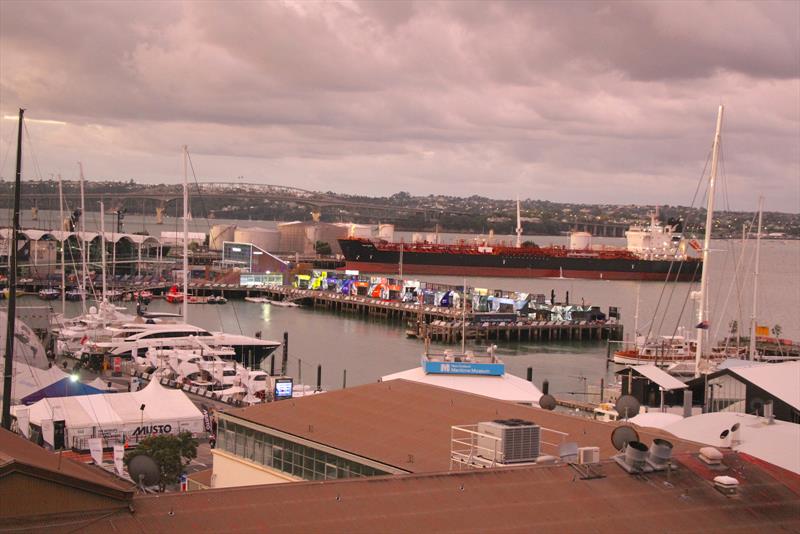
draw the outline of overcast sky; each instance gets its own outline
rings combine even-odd
[[[470,195],[590,203],[689,204],[711,148],[718,104],[727,106],[723,131],[724,183],[717,206],[754,210],[758,193],[766,196],[766,209],[800,212],[800,2],[527,3],[523,2],[138,2],[20,2],[0,1],[0,162],[5,179],[13,177],[15,122],[7,118],[25,106],[29,118],[64,123],[28,122],[31,143],[25,178],[35,177],[34,157],[41,175],[59,172],[74,179],[81,159],[89,179],[133,179],[144,182],[179,182],[181,174],[180,145],[188,144],[200,180],[270,183],[375,196],[396,193]]]

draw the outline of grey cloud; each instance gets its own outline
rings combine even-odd
[[[68,121],[70,126],[41,131],[41,160],[55,169],[91,155],[99,177],[138,176],[148,180],[172,179],[177,147],[188,142],[208,179],[245,175],[258,179],[375,194],[400,190],[502,196],[546,194],[552,200],[687,203],[709,149],[717,103],[729,104],[725,130],[726,162],[736,203],[750,203],[755,176],[763,189],[780,192],[781,209],[798,211],[800,116],[798,61],[800,3],[413,2],[309,3],[302,2],[32,3],[0,1],[0,111],[7,115],[23,104],[36,116]],[[0,125],[3,150],[13,132],[7,120]]]

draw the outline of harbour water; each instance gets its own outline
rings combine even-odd
[[[227,305],[191,305],[189,321],[205,328],[251,335],[260,330],[264,338],[281,340],[284,332],[289,332],[290,374],[305,383],[314,383],[318,363],[323,366],[323,386],[327,389],[342,388],[345,369],[348,386],[374,382],[384,375],[418,366],[423,347],[420,341],[405,338],[404,325],[300,308],[280,308],[230,299]],[[670,335],[681,325],[693,331],[695,312],[689,293],[698,288],[693,284],[564,279],[471,278],[466,280],[469,286],[549,295],[554,290],[557,300],[564,302],[568,290],[570,302],[599,305],[605,313],[610,305],[619,307],[627,338],[633,337],[637,290],[639,294],[639,332]],[[534,381],[540,386],[544,379],[549,380],[552,392],[559,396],[581,398],[586,385],[599,386],[600,379],[611,380],[617,367],[606,362],[607,347],[604,342],[537,343],[499,342],[497,352],[505,361],[510,372],[525,377],[527,367],[533,367]],[[800,339],[800,241],[762,240],[758,323],[769,326],[780,325],[783,338]],[[710,270],[710,332],[712,339],[724,338],[732,320],[738,320],[740,332],[746,334],[749,327],[752,296],[752,277],[755,241],[749,239],[738,275],[735,267],[740,260],[741,242],[714,240]],[[125,231],[147,231],[157,235],[160,231],[178,229],[174,219],[167,219],[164,225],[156,225],[131,214],[125,221]],[[217,221],[192,221],[191,231],[208,231],[210,224],[225,223],[274,227],[275,221]],[[23,226],[47,228],[57,222],[48,212],[40,212],[39,221],[31,221],[29,213],[23,213]],[[559,236],[525,236],[541,244],[565,244],[568,238]],[[156,299],[148,308],[153,311],[177,311],[177,306]],[[423,280],[461,285],[463,278],[424,276]],[[450,242],[475,236],[443,234],[443,240]],[[594,242],[624,246],[624,240],[605,238]],[[42,301],[26,296],[19,305],[42,305]],[[79,303],[68,303],[68,315],[78,314]],[[88,213],[87,228],[96,224],[97,213]],[[410,239],[410,233],[397,232],[398,238]],[[512,241],[512,236],[495,236],[497,240]],[[454,347],[433,346],[435,351]],[[467,346],[478,351],[486,348]]]

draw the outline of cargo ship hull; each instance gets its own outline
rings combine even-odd
[[[463,253],[437,250],[431,252],[404,250],[402,256],[402,274],[416,275],[420,274],[456,276],[507,277],[534,278],[554,277],[613,280],[689,281],[700,280],[702,264],[699,260],[676,261],[627,258],[608,258],[585,256],[554,256],[530,254]],[[400,250],[383,249],[368,241],[342,238],[339,242],[346,261],[346,268],[367,273],[396,274],[400,269]]]

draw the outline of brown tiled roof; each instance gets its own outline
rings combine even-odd
[[[56,477],[63,482],[72,482],[80,484],[110,496],[126,499],[132,496],[134,489],[132,485],[99,468],[77,462],[48,451],[19,435],[4,429],[0,428],[0,474],[15,469],[36,470],[39,475]]]
[[[532,421],[544,427],[568,433],[567,441],[577,442],[579,446],[598,446],[604,459],[616,453],[610,441],[610,434],[618,424],[595,421],[589,419],[506,402],[444,388],[402,380],[392,380],[311,396],[228,411],[229,415],[349,452],[411,472],[443,471],[449,469],[451,438],[451,426],[470,424],[497,419],[519,418]],[[655,437],[665,437],[675,444],[676,450],[696,450],[697,446],[658,430],[639,430],[641,439],[648,444]],[[555,449],[544,447],[543,454],[555,454]]]
[[[136,497],[133,514],[125,511],[85,526],[85,532],[301,532],[306,533],[371,532],[598,532],[754,532],[797,531],[800,527],[800,496],[785,485],[784,477],[797,477],[788,472],[771,473],[744,457],[730,452],[726,457],[727,473],[741,480],[738,496],[726,497],[714,489],[711,480],[717,474],[688,453],[676,458],[677,468],[670,473],[654,473],[637,476],[629,475],[611,460],[601,467],[607,477],[585,481],[570,466],[487,469],[448,473],[378,477],[327,482],[308,482]]]

